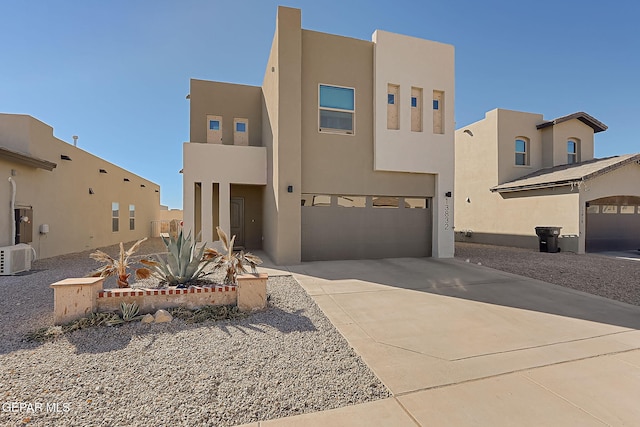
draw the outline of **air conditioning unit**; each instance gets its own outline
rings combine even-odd
[[[32,247],[26,244],[18,244],[12,246],[0,247],[0,275],[12,275],[21,272],[30,271],[33,251]]]

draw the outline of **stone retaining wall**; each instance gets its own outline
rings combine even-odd
[[[85,317],[94,312],[118,311],[122,302],[129,303],[137,302],[141,314],[152,313],[159,309],[164,309],[181,306],[191,309],[197,308],[207,305],[224,305],[235,304],[243,311],[251,311],[266,308],[266,283],[268,275],[263,273],[258,275],[250,274],[238,276],[238,283],[234,286],[217,285],[213,286],[191,286],[185,289],[178,289],[174,287],[159,289],[146,289],[127,288],[103,289],[104,278],[73,278],[60,281],[50,285],[54,290],[54,321],[56,325],[64,324],[79,318]]]

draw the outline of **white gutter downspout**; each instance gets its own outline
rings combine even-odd
[[[15,207],[16,187],[16,183],[10,176],[8,179],[12,186],[12,191],[10,205],[10,220],[12,232],[11,233],[11,239],[10,246],[15,244],[16,233],[15,214]]]

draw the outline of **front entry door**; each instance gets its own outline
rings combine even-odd
[[[244,242],[244,198],[238,197],[232,197],[230,200],[230,225],[231,231],[230,239],[234,235],[236,236],[234,248],[244,247],[245,243]]]

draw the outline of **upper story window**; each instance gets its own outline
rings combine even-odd
[[[233,137],[234,141],[234,145],[240,145],[245,146],[249,145],[249,132],[248,119],[244,118],[234,118],[234,133]]]
[[[567,163],[569,164],[573,164],[579,162],[579,141],[576,139],[571,138],[567,142]]]
[[[400,86],[398,85],[389,83],[387,89],[387,129],[398,130],[400,126],[399,112],[399,108]]]
[[[355,93],[355,89],[351,88],[325,85],[320,84],[319,87],[319,132],[325,132],[347,134],[354,134]]]
[[[525,138],[516,138],[515,143],[515,165],[525,166],[529,164],[529,141]]]

